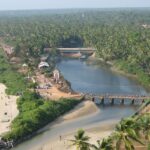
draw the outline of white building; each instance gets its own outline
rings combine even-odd
[[[58,83],[60,76],[59,70],[55,69],[53,72],[53,76],[56,83]]]
[[[44,61],[40,62],[40,64],[38,66],[39,69],[45,67],[49,67],[49,64],[46,62],[42,62]]]

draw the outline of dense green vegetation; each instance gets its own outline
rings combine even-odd
[[[11,127],[11,131],[4,136],[3,138],[6,139],[12,139],[17,142],[22,140],[28,136],[32,135],[34,133],[39,129],[48,123],[54,120],[59,116],[63,114],[71,109],[77,104],[80,102],[78,100],[68,99],[62,99],[59,101],[58,102],[54,101],[45,101],[35,93],[25,92],[24,93],[22,97],[18,99],[18,107],[20,112],[18,116],[14,119],[12,124]]]
[[[7,58],[4,53],[2,49],[0,49],[0,83],[3,83],[8,87],[6,91],[8,94],[12,94],[14,95],[15,93],[15,96],[18,92],[18,94],[22,92],[25,88],[26,89],[27,86],[23,76],[18,73],[13,69],[12,68],[12,67],[7,60]]]
[[[145,85],[149,85],[150,81],[150,29],[142,27],[143,24],[150,24],[150,8],[139,9],[99,9],[68,10],[27,11],[13,12],[0,12],[0,35],[7,42],[15,46],[15,50],[16,54],[21,56],[27,61],[29,61],[28,57],[31,56],[36,57],[42,53],[44,47],[48,47],[52,48],[59,47],[78,47],[82,46],[87,47],[93,47],[97,48],[97,57],[101,57],[106,61],[113,61],[118,68],[138,76],[140,81]]]

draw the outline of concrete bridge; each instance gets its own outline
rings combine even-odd
[[[92,99],[94,101],[96,100],[94,99],[99,99],[101,104],[102,104],[106,103],[104,102],[109,100],[110,104],[114,104],[116,100],[117,101],[120,100],[120,103],[123,104],[126,102],[124,101],[131,101],[131,104],[133,104],[137,101],[142,102],[140,103],[144,103],[146,99],[147,100],[150,100],[150,96],[136,95],[122,95],[116,94],[110,95],[106,94],[98,95],[89,94],[85,94],[85,97]]]
[[[77,52],[86,53],[93,53],[97,50],[93,48],[57,48],[57,50],[58,50],[62,53],[79,53]]]

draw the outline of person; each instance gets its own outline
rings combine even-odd
[[[93,103],[95,100],[95,98],[93,96],[92,99]]]
[[[60,134],[60,142],[62,138]]]

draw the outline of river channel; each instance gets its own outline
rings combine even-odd
[[[61,72],[66,79],[71,83],[73,90],[84,93],[103,94],[105,93],[110,94],[125,94],[146,95],[147,93],[144,87],[141,86],[136,80],[119,74],[112,71],[104,65],[95,63],[89,63],[85,61],[76,59],[62,59],[57,65],[57,67]],[[32,150],[34,149],[39,150],[40,147],[49,141],[51,141],[59,137],[59,135],[63,135],[71,133],[80,128],[88,129],[89,128],[93,129],[101,126],[101,131],[105,130],[104,127],[107,122],[111,122],[116,120],[116,122],[122,118],[133,114],[138,108],[138,106],[133,106],[128,103],[125,105],[121,105],[117,104],[113,106],[104,106],[106,107],[99,106],[100,111],[94,114],[80,118],[75,119],[73,120],[57,122],[56,124],[49,125],[46,131],[36,136],[29,140],[22,143],[12,150]]]

